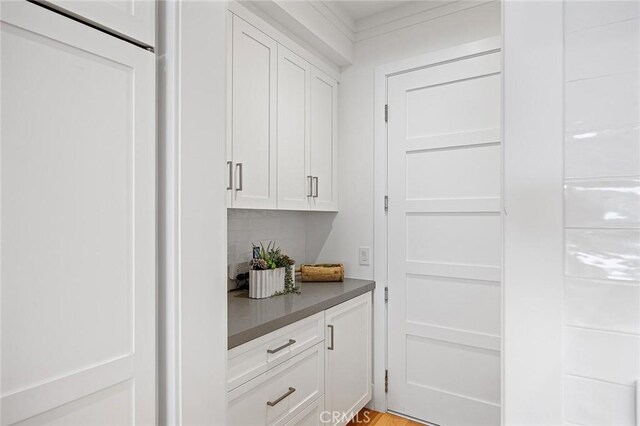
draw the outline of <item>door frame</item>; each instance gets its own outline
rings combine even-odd
[[[374,314],[373,323],[373,371],[374,387],[372,409],[383,412],[387,412],[387,395],[385,391],[385,375],[387,367],[387,305],[385,299],[385,290],[388,286],[387,213],[385,209],[385,197],[388,191],[387,144],[387,124],[385,120],[385,106],[387,102],[387,85],[389,77],[449,62],[501,51],[502,45],[501,37],[496,36],[402,60],[377,66],[375,70],[374,85],[374,240],[373,256],[374,278],[376,284],[373,310]],[[504,357],[501,349],[502,372],[504,372]],[[500,401],[503,410],[505,401]],[[505,344],[502,338],[502,350]]]

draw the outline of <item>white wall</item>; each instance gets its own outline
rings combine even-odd
[[[640,3],[607,1],[577,2],[565,2],[564,30],[565,38],[565,111],[565,279],[564,287],[565,389],[565,421],[571,424],[632,426],[636,424],[634,381],[640,378],[640,94],[638,85],[640,69]]]
[[[373,278],[373,266],[359,266],[358,251],[359,246],[373,247],[373,208],[374,110],[374,68],[379,65],[472,41],[500,35],[501,27],[499,2],[495,1],[490,3],[474,4],[472,8],[428,21],[379,36],[357,42],[355,46],[354,65],[343,69],[342,79],[339,89],[339,198],[340,210],[337,215],[311,215],[307,222],[307,258],[308,262],[339,261],[344,262],[347,276],[358,278]]]
[[[508,425],[558,425],[563,423],[562,353],[562,290],[563,250],[562,207],[563,199],[562,176],[562,95],[563,57],[562,2],[530,1],[509,1],[504,3],[503,62],[504,201],[503,322],[503,424]]]
[[[160,234],[161,238],[160,259],[160,392],[158,405],[160,424],[181,425],[211,425],[224,423],[226,407],[226,347],[227,325],[226,292],[226,180],[225,153],[226,93],[226,1],[168,1],[160,2],[158,51],[160,106],[160,183],[161,189]]]

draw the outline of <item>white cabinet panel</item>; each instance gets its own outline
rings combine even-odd
[[[2,292],[2,424],[7,424],[31,417],[128,381],[131,404],[115,407],[123,412],[110,412],[113,419],[134,413],[135,424],[155,423],[155,172],[155,57],[152,53],[28,2],[1,2],[1,48],[2,108],[0,181]]]
[[[312,195],[312,210],[338,211],[337,165],[337,82],[316,69],[313,69],[311,83],[311,155]]]
[[[276,114],[277,62],[277,43],[261,32],[238,17],[233,17],[232,78],[232,149],[234,173],[233,197],[232,206],[240,208],[275,208],[277,201],[276,193],[277,161],[276,136],[277,126]]]
[[[310,154],[310,99],[311,65],[279,44],[278,49],[278,204],[278,208],[285,209],[308,210],[311,197]]]
[[[367,293],[351,300],[336,306],[325,311],[326,334],[325,339],[326,352],[325,369],[325,410],[331,414],[331,419],[327,419],[331,425],[344,425],[371,399],[372,391],[371,293]]]
[[[41,0],[42,3],[71,14],[97,26],[105,28],[113,32],[148,46],[155,47],[155,28],[156,6],[155,0],[93,0],[89,1],[83,0]]]

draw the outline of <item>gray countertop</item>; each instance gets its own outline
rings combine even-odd
[[[302,289],[301,294],[291,294],[263,299],[249,299],[247,291],[228,293],[228,349],[235,347],[290,324],[344,302],[374,289],[376,283],[371,280],[362,280],[345,278],[344,282],[307,282],[301,283]]]

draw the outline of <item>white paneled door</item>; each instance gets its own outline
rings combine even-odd
[[[41,425],[150,425],[156,423],[155,292],[155,56],[150,52],[26,1],[0,3],[1,61],[1,155],[0,159],[1,311],[1,425]]]
[[[501,57],[499,51],[474,57],[447,62],[388,78],[388,191],[389,201],[388,224],[389,299],[388,310],[388,406],[390,410],[438,425],[500,425],[501,267],[501,158],[500,125]]]

